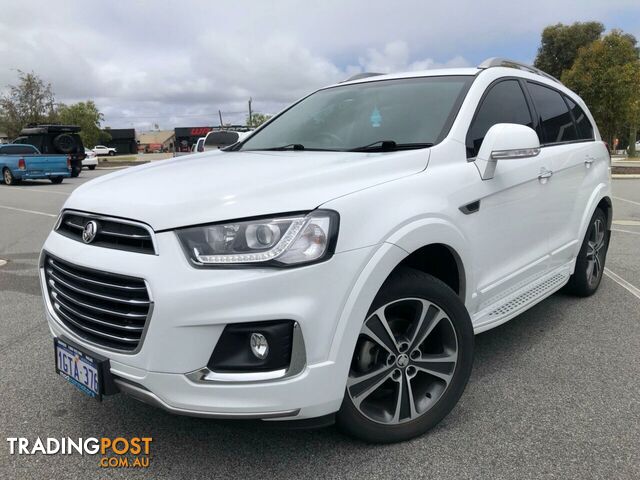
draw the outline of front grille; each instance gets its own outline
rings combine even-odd
[[[104,217],[76,212],[64,212],[56,232],[76,240],[93,245],[141,253],[151,254],[155,253],[151,230],[140,224],[108,217]],[[97,228],[95,236],[90,242],[83,241],[83,232],[86,225],[91,221],[95,221]]]
[[[77,335],[91,342],[108,348],[126,351],[136,350],[141,341],[152,305],[144,280],[137,278],[119,275],[76,266],[47,255],[44,259],[44,270],[47,293],[52,306],[59,320]]]

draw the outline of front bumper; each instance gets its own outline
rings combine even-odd
[[[347,298],[352,292],[354,283],[376,249],[369,247],[336,254],[330,261],[304,267],[285,269],[260,268],[242,269],[196,269],[189,265],[174,233],[168,232],[156,234],[158,255],[147,255],[86,245],[53,232],[45,242],[44,251],[78,266],[142,278],[146,281],[153,304],[153,312],[140,348],[134,353],[123,353],[92,344],[70,331],[53,313],[50,303],[45,299],[48,322],[53,335],[68,338],[91,352],[109,358],[112,372],[121,391],[175,413],[197,416],[244,418],[311,418],[335,412],[339,409],[344,394],[346,365],[338,364],[330,356],[336,332]],[[296,375],[266,380],[204,381],[195,379],[194,374],[205,367],[226,324],[273,320],[277,319],[295,320],[304,338],[304,365]]]

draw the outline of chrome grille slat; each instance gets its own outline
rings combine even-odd
[[[61,284],[65,287],[74,291],[81,294],[97,298],[103,300],[116,302],[129,305],[148,305],[150,301],[145,301],[141,300],[120,298],[93,292],[78,287],[70,283],[69,284],[69,280],[63,280],[56,275],[51,269],[46,269],[48,274],[50,278]]]
[[[82,330],[98,336],[104,338],[111,340],[115,340],[119,342],[132,343],[138,343],[139,339],[135,338],[123,337],[105,333],[91,328],[87,326],[75,321],[61,310],[57,309],[57,313],[62,316],[68,321],[74,325],[78,328]]]
[[[97,324],[120,330],[127,331],[142,332],[145,326],[127,325],[120,325],[116,323],[107,322],[90,316],[80,312],[67,305],[58,297],[55,302],[53,306],[59,305],[65,310],[67,310],[73,314],[84,319]]]
[[[50,306],[58,320],[79,337],[101,347],[126,352],[134,352],[139,348],[145,332],[153,303],[150,299],[145,282],[141,279],[81,267],[45,254],[42,269]]]
[[[60,234],[73,239],[93,246],[116,249],[145,254],[156,254],[153,232],[150,227],[139,222],[123,219],[70,210],[66,210],[62,214],[61,220],[55,230]],[[88,222],[95,222],[97,226],[94,237],[86,242],[83,238],[83,232]]]
[[[103,230],[101,232],[103,235],[119,237],[124,238],[145,239],[151,239],[150,235],[129,234],[125,234]]]
[[[124,312],[97,307],[90,304],[84,303],[66,294],[57,287],[57,286],[49,284],[56,294],[60,295],[79,306],[96,311],[102,313],[118,316],[124,318],[146,318],[146,314],[139,314],[128,312]]]
[[[105,287],[117,289],[127,290],[146,291],[146,287],[142,286],[124,286],[111,283],[98,281],[84,277],[66,270],[62,267],[54,262],[50,257],[48,260],[48,264],[55,269],[66,275],[70,276],[76,279],[81,281],[86,282]]]

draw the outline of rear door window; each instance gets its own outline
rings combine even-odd
[[[578,139],[583,140],[594,140],[594,132],[593,127],[589,119],[584,112],[580,106],[579,106],[569,98],[565,96],[565,99],[571,111],[577,129]]]
[[[578,135],[569,110],[560,93],[554,90],[536,83],[527,82],[529,91],[531,95],[535,108],[537,112],[544,139],[543,144],[550,144],[574,141],[578,139]]]
[[[9,145],[1,148],[0,153],[6,155],[25,155],[34,154],[38,153],[34,147],[27,145]]]
[[[477,111],[468,132],[466,140],[467,154],[468,158],[476,157],[487,131],[494,125],[500,123],[511,123],[529,126],[533,129],[533,121],[522,89],[518,81],[514,79],[502,81],[490,87]]]

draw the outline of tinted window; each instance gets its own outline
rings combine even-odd
[[[239,137],[238,132],[223,131],[218,132],[212,132],[207,135],[205,139],[205,145],[209,147],[222,147],[231,145],[237,142]]]
[[[514,80],[506,80],[492,86],[482,101],[467,135],[467,154],[469,158],[476,157],[487,131],[494,125],[500,123],[513,123],[533,127],[532,118],[523,93],[518,81]]]
[[[564,101],[560,93],[556,91],[538,84],[528,83],[528,87],[534,103],[539,119],[544,138],[544,144],[555,143],[577,140],[577,133],[567,106]]]
[[[578,138],[582,140],[590,140],[594,139],[593,127],[590,121],[582,109],[574,102],[569,98],[565,97],[566,101],[567,101],[575,122],[577,128]]]
[[[32,146],[22,145],[8,145],[0,148],[0,153],[6,155],[16,155],[33,154],[38,152]]]
[[[342,85],[321,90],[307,97],[274,119],[250,137],[242,146],[242,150],[261,150],[301,143],[306,149],[349,150],[385,140],[409,147],[439,142],[447,132],[451,121],[473,77],[465,76],[442,76],[374,81]]]

